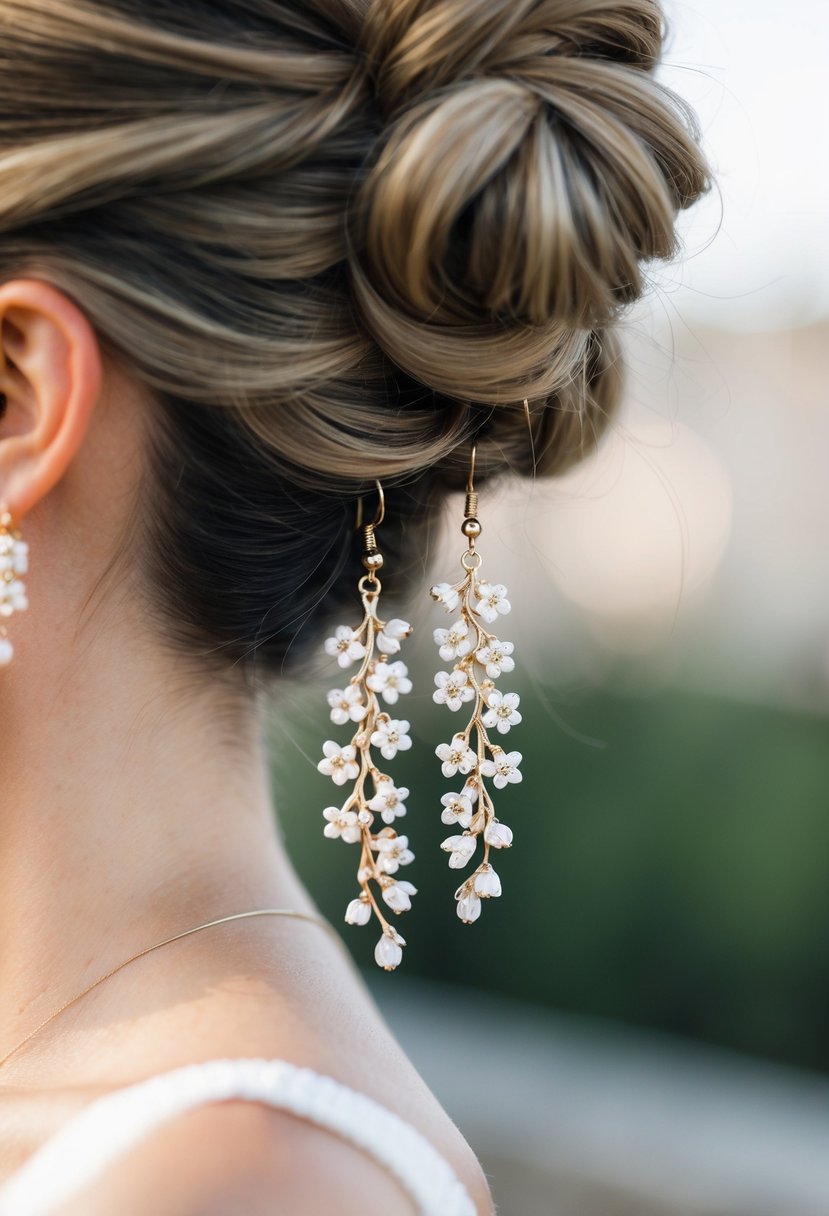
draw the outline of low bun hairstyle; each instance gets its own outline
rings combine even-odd
[[[477,440],[476,482],[504,473],[558,474],[592,449],[617,405],[623,384],[615,322],[643,289],[643,265],[676,254],[675,219],[710,186],[695,116],[680,98],[655,80],[665,25],[657,0],[91,0],[4,0],[0,41],[0,272],[44,277],[73,297],[95,326],[105,353],[150,389],[148,471],[136,509],[131,551],[148,610],[175,651],[226,676],[233,668],[247,692],[261,688],[318,644],[322,624],[352,603],[360,555],[352,529],[357,496],[382,478],[387,502],[380,538],[389,590],[407,594],[411,575],[422,581],[425,544],[443,494],[464,482],[471,438]],[[522,402],[531,404],[531,436]]]

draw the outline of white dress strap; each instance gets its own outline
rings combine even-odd
[[[110,1164],[161,1125],[200,1105],[230,1099],[253,1100],[290,1111],[340,1134],[369,1152],[395,1175],[411,1195],[421,1216],[478,1216],[470,1196],[448,1162],[417,1129],[377,1101],[325,1075],[285,1060],[247,1057],[215,1059],[179,1067],[96,1098],[43,1145],[0,1189],[0,1216],[48,1216],[93,1181]]]

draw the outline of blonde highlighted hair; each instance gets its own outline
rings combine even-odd
[[[666,31],[658,0],[222,0],[4,0],[0,47],[0,270],[42,276],[68,292],[89,315],[109,356],[125,363],[151,391],[156,406],[140,550],[164,632],[180,649],[267,676],[280,670],[302,624],[337,608],[337,582],[352,563],[353,497],[381,476],[390,494],[385,548],[411,547],[443,492],[463,477],[465,440],[477,436],[479,474],[560,472],[593,447],[618,402],[623,381],[614,324],[643,288],[642,265],[677,254],[675,217],[710,185],[695,118],[686,103],[654,78]],[[532,446],[520,403],[532,401]],[[284,590],[287,569],[300,590]]]

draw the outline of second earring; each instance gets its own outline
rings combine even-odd
[[[483,842],[483,857],[475,869],[455,891],[456,912],[463,923],[473,923],[481,914],[482,900],[501,895],[501,881],[489,859],[490,850],[510,847],[513,831],[495,817],[494,802],[484,780],[489,777],[497,790],[522,780],[520,751],[506,749],[490,737],[489,730],[504,735],[522,721],[517,693],[498,690],[495,681],[514,669],[513,643],[501,639],[489,628],[511,610],[505,585],[480,579],[481,555],[474,547],[482,529],[477,517],[478,497],[474,489],[475,447],[473,443],[462,530],[469,545],[460,560],[465,576],[456,583],[442,582],[430,587],[431,598],[448,612],[459,614],[448,627],[433,630],[440,658],[453,667],[436,673],[433,700],[456,713],[469,704],[472,713],[468,724],[435,749],[444,778],[464,778],[462,788],[443,794],[441,821],[458,829],[441,843],[452,869],[462,869],[475,857],[479,835]]]
[[[410,909],[415,885],[397,876],[400,867],[415,859],[406,835],[398,835],[392,824],[406,813],[405,801],[409,791],[380,769],[371,754],[374,746],[385,761],[411,746],[409,721],[395,717],[381,707],[380,699],[395,712],[399,696],[412,690],[405,663],[394,658],[413,626],[398,617],[384,622],[377,613],[381,587],[377,572],[384,563],[374,534],[384,517],[385,505],[381,482],[376,482],[381,503],[374,521],[363,525],[361,497],[355,527],[363,532],[362,563],[367,572],[358,581],[364,616],[356,628],[340,624],[323,645],[327,654],[336,658],[341,670],[359,665],[345,687],[332,689],[328,694],[331,721],[338,725],[351,724],[355,732],[346,746],[327,739],[317,768],[338,786],[354,781],[354,787],[341,805],[324,808],[325,836],[361,846],[357,880],[361,891],[346,908],[345,921],[364,926],[375,914],[383,929],[375,948],[375,962],[386,970],[393,970],[402,960],[403,938],[385,916],[371,887],[373,882],[383,902],[396,915]],[[378,816],[385,825],[377,832],[371,830]]]

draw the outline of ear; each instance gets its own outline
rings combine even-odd
[[[21,278],[0,284],[0,390],[6,397],[5,409],[0,412],[0,503],[6,503],[15,524],[61,480],[84,438],[102,381],[102,361],[98,340],[90,322],[78,306],[57,288],[41,280]]]

